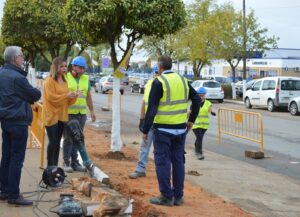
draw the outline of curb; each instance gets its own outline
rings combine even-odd
[[[224,99],[224,102],[229,103],[237,104],[242,105],[244,105],[244,102],[242,101],[232,100],[228,99]]]

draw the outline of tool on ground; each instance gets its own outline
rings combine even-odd
[[[56,213],[61,217],[81,217],[83,213],[80,203],[76,202],[74,199],[74,195],[72,194],[60,194],[60,198],[59,205],[58,209]]]
[[[50,166],[45,169],[44,170],[42,177],[42,180],[46,187],[50,186],[51,187],[55,187],[53,188],[59,187],[64,183],[65,177],[66,177],[63,169],[55,166]]]

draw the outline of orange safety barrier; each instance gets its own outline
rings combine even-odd
[[[33,120],[30,127],[29,146],[29,148],[38,148],[42,149],[40,151],[41,154],[40,159],[40,168],[43,168],[44,160],[44,155],[45,131],[45,127],[42,118],[42,111],[43,107],[41,103],[37,103],[33,105],[32,106]],[[33,147],[33,140],[36,145],[37,146]]]
[[[259,113],[250,112],[231,109],[225,108],[219,108],[218,113],[218,142],[220,145],[221,139],[221,134],[225,134],[255,142],[260,144],[260,151],[264,154],[264,136],[263,119],[261,114]]]

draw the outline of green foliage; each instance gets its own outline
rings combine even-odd
[[[224,98],[228,99],[232,99],[232,86],[230,85],[221,85],[224,91]]]
[[[185,13],[183,1],[178,0],[150,0],[146,1],[134,0],[94,0],[84,1],[68,0],[64,11],[66,15],[66,22],[75,29],[82,33],[92,44],[106,43],[110,44],[112,61],[115,69],[119,65],[119,61],[117,59],[115,43],[118,43],[119,47],[124,52],[122,59],[124,58],[132,43],[133,44],[143,36],[161,36],[173,33],[179,30],[185,23]],[[126,48],[120,47],[119,42],[122,35],[126,35],[127,39]]]
[[[31,55],[30,59],[34,59],[37,53],[40,53],[49,62],[54,58],[61,55],[67,58],[69,52],[72,46],[76,42],[86,45],[86,42],[81,35],[76,31],[65,24],[64,14],[62,12],[66,1],[62,0],[7,0],[4,7],[4,12],[1,29],[5,44],[14,44],[22,47],[27,50],[29,55]],[[47,50],[52,58],[50,60],[45,53]]]

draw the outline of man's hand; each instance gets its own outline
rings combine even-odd
[[[191,122],[187,122],[187,131],[191,130],[193,126],[193,123]]]
[[[142,133],[143,131],[143,129],[144,119],[140,119],[139,125],[139,129]]]
[[[148,138],[148,134],[143,134],[143,139],[144,143],[147,143]]]
[[[91,111],[91,116],[92,122],[95,122],[96,120],[96,116],[94,112],[95,111]]]

